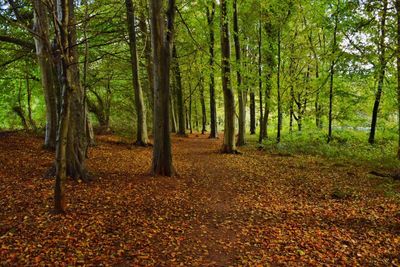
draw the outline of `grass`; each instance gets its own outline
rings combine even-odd
[[[291,133],[287,131],[282,133],[281,142],[277,143],[275,137],[275,130],[271,129],[269,140],[263,142],[262,146],[268,153],[284,155],[308,155],[319,156],[343,163],[343,162],[380,169],[395,170],[400,168],[400,161],[396,158],[397,148],[397,135],[391,131],[384,131],[384,133],[377,133],[376,143],[372,146],[367,142],[368,136],[368,132],[349,129],[343,130],[335,130],[333,134],[333,139],[328,145],[326,131],[318,129],[312,129],[304,127],[306,129],[301,132],[295,131]],[[258,135],[247,136],[250,143],[257,143],[258,139]]]

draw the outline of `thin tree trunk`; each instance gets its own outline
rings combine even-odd
[[[209,86],[210,94],[210,134],[209,138],[218,138],[217,122],[216,103],[215,88],[214,65],[215,61],[214,56],[214,50],[215,38],[214,29],[215,9],[216,3],[215,5],[215,0],[212,0],[212,5],[211,10],[207,7],[207,17],[209,32],[209,50],[210,56],[209,60],[210,74],[210,82]]]
[[[135,26],[135,11],[133,5],[132,0],[125,0],[125,2],[127,13],[128,28],[129,40],[129,44],[131,56],[132,78],[133,85],[135,93],[135,102],[137,119],[136,140],[135,144],[141,146],[147,146],[149,142],[147,131],[146,110],[144,102],[143,94],[140,82],[139,73],[138,59],[137,50],[136,33]]]
[[[206,104],[205,103],[204,91],[203,78],[201,78],[200,85],[200,100],[201,104],[202,118],[202,128],[201,132],[203,136],[207,130],[206,128],[207,120]]]
[[[154,87],[154,104],[153,125],[154,143],[152,165],[152,175],[172,176],[174,172],[172,164],[169,111],[170,77],[171,44],[173,43],[173,27],[175,11],[175,0],[168,0],[167,21],[166,30],[165,27],[165,19],[163,9],[164,1],[156,0],[150,0],[152,44],[153,57]]]
[[[68,161],[67,156],[68,151],[70,118],[70,99],[74,89],[73,84],[71,84],[71,66],[68,61],[71,60],[70,31],[70,23],[71,13],[69,0],[57,0],[57,14],[60,24],[56,26],[56,33],[58,34],[59,46],[62,50],[63,55],[61,59],[62,66],[60,76],[62,87],[62,99],[59,128],[57,136],[56,155],[56,170],[55,193],[54,192],[55,200],[55,213],[65,213],[66,204],[65,197],[65,184],[67,176]]]
[[[398,147],[397,156],[399,160],[400,158],[400,0],[396,0],[395,5],[396,9],[397,27],[397,53],[396,57],[397,61],[397,98],[398,118]]]
[[[194,133],[193,132],[192,119],[192,91],[191,86],[190,84],[190,89],[189,102],[188,117],[188,121],[190,134]]]
[[[279,29],[278,32],[278,61],[277,80],[277,98],[278,104],[277,102],[278,110],[278,115],[277,134],[277,143],[280,143],[281,139],[282,119],[282,112],[281,93],[281,83],[280,79],[281,71],[281,29]]]
[[[143,13],[140,13],[139,23],[139,27],[141,32],[146,35],[144,46],[144,55],[146,63],[147,80],[148,86],[147,91],[149,106],[149,110],[153,108],[154,102],[154,87],[153,66],[151,42],[151,34],[148,28],[146,20],[146,16],[143,11]],[[151,116],[151,113],[147,114],[146,113],[147,120],[149,116]],[[144,9],[142,10],[146,10],[148,9]]]
[[[379,111],[379,107],[384,83],[386,67],[387,63],[386,56],[386,46],[385,42],[386,34],[386,21],[388,4],[388,0],[382,0],[383,4],[383,11],[381,17],[380,33],[379,56],[379,65],[378,82],[378,86],[377,91],[375,96],[375,100],[372,114],[371,129],[368,142],[372,145],[375,141],[375,135],[378,115]]]
[[[336,61],[335,58],[334,58],[331,63],[330,70],[330,80],[329,101],[329,110],[328,119],[329,123],[328,128],[328,138],[327,142],[330,143],[332,140],[332,130],[333,114],[332,116],[333,110],[333,101],[334,93],[333,95],[334,85],[334,78]],[[335,22],[333,36],[332,56],[334,57],[336,52],[337,50],[337,32],[339,20],[339,18],[340,0],[338,0],[337,3],[337,8],[335,16]]]
[[[26,83],[27,93],[28,117],[29,124],[32,130],[36,131],[36,125],[34,119],[33,121],[32,112],[32,107],[31,103],[32,93],[32,89],[30,85],[29,77],[26,77]]]
[[[46,7],[42,0],[33,0],[34,10],[34,20],[35,40],[36,54],[38,58],[38,61],[41,74],[41,79],[46,107],[46,123],[44,147],[50,149],[55,149],[56,145],[56,140],[58,120],[57,97],[57,90],[56,88],[57,84],[55,80],[55,68],[51,53],[49,26]]]
[[[169,98],[170,99],[170,103],[171,119],[171,131],[172,133],[176,133],[177,131],[177,123],[175,113],[174,102],[173,98],[173,94],[171,94]]]
[[[250,92],[250,134],[253,135],[256,133],[256,109],[255,98],[255,94],[252,90],[252,92]]]
[[[259,126],[260,124],[259,135],[259,142],[261,145],[263,138],[263,101],[262,82],[262,26],[261,19],[259,20],[258,45],[258,69],[259,93],[260,111]]]
[[[262,129],[261,135],[263,140],[264,139],[268,139],[268,122],[270,110],[270,98],[272,87],[272,71],[273,65],[272,67],[272,62],[268,62],[270,69],[268,70],[267,71],[265,87],[265,95],[264,108],[264,112],[261,129]]]
[[[87,96],[87,75],[89,67],[89,42],[87,36],[87,28],[89,19],[88,10],[88,5],[87,0],[81,2],[85,5],[84,15],[85,13],[85,18],[83,23],[83,27],[84,43],[85,44],[84,51],[84,56],[83,79],[84,101],[86,117],[85,116],[86,123],[87,141],[89,146],[94,146],[95,144],[95,138],[94,133],[93,126],[91,122],[88,109]]]
[[[183,95],[182,80],[180,70],[179,63],[176,46],[174,44],[173,47],[172,53],[173,61],[173,71],[175,76],[176,94],[177,98],[178,114],[178,130],[177,134],[185,136],[186,134],[185,125],[185,121],[184,104]]]
[[[237,0],[233,0],[233,18],[234,38],[235,54],[236,58],[237,72],[236,70],[237,78],[238,95],[239,111],[238,128],[239,128],[237,141],[236,146],[242,146],[246,144],[245,136],[246,114],[246,102],[245,93],[242,87],[241,63],[241,54],[240,45],[239,32],[238,17]]]
[[[234,94],[231,85],[231,80],[230,53],[229,26],[227,12],[227,7],[226,0],[220,0],[221,14],[221,48],[222,56],[221,54],[222,76],[222,83],[224,99],[225,122],[224,135],[224,139],[222,151],[225,153],[237,153],[236,149],[235,140],[235,105]]]

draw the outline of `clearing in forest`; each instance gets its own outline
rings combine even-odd
[[[229,155],[218,153],[222,140],[212,140],[200,135],[192,135],[188,138],[173,137],[173,157],[178,176],[171,178],[149,176],[152,148],[133,147],[116,136],[99,136],[97,147],[91,148],[87,165],[96,180],[88,184],[70,181],[67,185],[67,216],[52,215],[54,180],[46,180],[41,177],[51,165],[54,158],[53,153],[41,149],[42,139],[19,133],[7,133],[0,137],[0,265],[30,265],[43,264],[143,266],[188,266],[285,265],[300,266],[327,265],[396,266],[400,264],[400,240],[398,183],[368,174],[368,169],[309,156],[272,155],[249,146],[242,149],[243,155]]]

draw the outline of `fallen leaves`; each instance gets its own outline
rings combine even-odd
[[[287,265],[299,266],[340,265],[399,265],[400,246],[399,203],[376,189],[377,181],[369,178],[365,170],[351,166],[338,168],[327,161],[308,156],[269,155],[252,147],[244,147],[240,156],[217,153],[221,142],[202,137],[173,140],[174,164],[180,176],[172,178],[152,177],[148,175],[151,162],[151,148],[132,147],[115,136],[103,136],[98,140],[99,145],[91,150],[87,166],[97,179],[88,185],[70,181],[67,186],[68,212],[66,216],[52,215],[53,195],[53,181],[43,179],[42,175],[53,161],[53,154],[40,149],[42,139],[30,136],[14,134],[0,138],[0,260],[0,265],[67,265],[218,266],[240,265],[250,266]],[[344,192],[346,197],[334,197]]]

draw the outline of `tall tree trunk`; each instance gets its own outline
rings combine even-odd
[[[399,160],[400,158],[400,0],[396,0],[395,5],[396,9],[397,25],[397,52],[396,56],[397,62],[397,98],[398,118],[398,147],[397,156]]]
[[[200,85],[200,100],[201,104],[202,120],[202,128],[201,132],[203,136],[207,130],[206,128],[207,120],[206,103],[205,105],[204,89],[203,78],[201,78]]]
[[[150,0],[151,26],[153,59],[154,83],[154,110],[153,119],[154,143],[152,165],[152,175],[172,176],[174,172],[172,164],[172,159],[169,116],[170,70],[171,46],[173,42],[173,27],[175,11],[175,0],[168,0],[167,21],[167,29],[165,29],[165,19],[163,9],[164,1],[156,0]]]
[[[278,115],[277,134],[277,143],[280,143],[281,139],[282,119],[282,112],[281,93],[281,83],[280,79],[281,73],[281,33],[282,29],[279,29],[278,32],[278,57],[277,84],[277,98],[278,104],[277,102],[278,110]]]
[[[215,36],[214,31],[215,9],[216,3],[215,5],[215,0],[212,0],[212,4],[211,11],[207,6],[207,17],[209,32],[209,52],[210,56],[209,60],[210,72],[210,82],[209,86],[210,94],[210,134],[209,138],[218,138],[217,122],[216,103],[215,88],[214,65],[215,63],[214,52]]]
[[[227,12],[227,7],[226,0],[220,0],[221,16],[221,47],[222,57],[221,61],[222,71],[222,83],[224,99],[225,122],[224,135],[224,139],[222,151],[225,153],[236,153],[235,136],[235,105],[234,94],[231,85],[231,81],[230,52],[230,41],[229,26]]]
[[[260,111],[259,126],[260,124],[259,135],[259,143],[261,144],[263,140],[263,101],[262,80],[262,26],[261,17],[259,21],[258,38],[258,77],[259,93]]]
[[[251,91],[250,94],[250,134],[253,135],[256,133],[256,108],[255,99],[255,95],[254,91]]]
[[[38,58],[38,61],[41,74],[41,79],[46,107],[46,125],[44,146],[49,149],[55,149],[56,145],[56,140],[58,120],[57,97],[58,85],[55,79],[55,68],[51,53],[51,49],[49,29],[49,25],[46,7],[42,0],[33,0],[34,10],[34,22],[35,40],[36,54]]]
[[[171,94],[169,98],[170,100],[170,104],[171,120],[171,131],[172,133],[176,133],[177,131],[177,124],[175,112],[175,104],[173,99],[173,95],[175,94]]]
[[[26,80],[27,98],[27,102],[28,108],[27,106],[28,112],[28,119],[31,130],[32,128],[35,132],[36,130],[36,125],[34,119],[33,121],[32,112],[32,107],[31,103],[32,93],[32,89],[30,83],[29,78],[30,77],[26,76]]]
[[[131,56],[132,78],[133,85],[135,93],[135,102],[137,119],[136,140],[135,144],[141,146],[147,146],[149,142],[147,131],[146,111],[144,101],[143,94],[140,82],[139,75],[139,71],[137,51],[136,33],[135,26],[135,11],[133,5],[132,0],[125,0],[125,2],[127,13],[128,30],[129,38],[129,44]]]
[[[87,0],[85,0],[81,2],[85,6],[84,11],[83,33],[84,43],[84,55],[83,78],[83,83],[84,97],[85,113],[86,115],[85,120],[87,136],[88,147],[90,146],[94,146],[95,144],[95,138],[94,133],[93,126],[90,119],[87,100],[87,91],[88,87],[87,82],[87,75],[89,68],[89,41],[87,35],[87,31],[88,23],[90,18],[88,12],[88,4]]]
[[[233,0],[233,17],[234,39],[235,52],[237,69],[236,73],[237,75],[238,99],[239,107],[239,112],[238,127],[239,125],[238,137],[236,145],[238,146],[242,146],[246,144],[245,136],[246,128],[245,129],[246,121],[246,93],[243,89],[242,86],[241,63],[241,54],[240,45],[239,32],[238,17],[237,0]]]
[[[182,80],[180,70],[179,63],[176,46],[174,44],[173,47],[172,55],[173,59],[173,70],[175,77],[175,83],[176,87],[175,87],[177,99],[178,113],[178,130],[177,134],[180,135],[186,135],[185,126],[185,121],[184,104],[183,95]]]
[[[189,102],[188,117],[189,129],[191,135],[193,133],[192,118],[192,90],[191,85],[190,83],[190,87],[189,90],[190,88]]]
[[[146,35],[144,46],[144,55],[146,63],[147,82],[148,86],[147,90],[146,90],[148,98],[149,106],[149,110],[153,108],[154,106],[154,87],[153,66],[151,42],[151,34],[148,28],[146,19],[146,15],[142,12],[140,13],[139,22],[139,27],[141,32]],[[146,118],[149,119],[148,117],[152,117],[150,112]],[[142,10],[147,10],[147,8],[143,8]]]
[[[375,100],[372,115],[371,128],[368,142],[372,145],[375,141],[375,135],[378,115],[379,111],[379,107],[382,93],[384,82],[387,62],[386,55],[386,46],[385,42],[386,36],[386,21],[388,4],[388,0],[382,0],[383,6],[383,11],[381,15],[380,35],[379,54],[379,63],[378,82],[378,86],[377,91],[375,96]]]
[[[335,67],[336,63],[336,59],[334,58],[333,58],[331,62],[330,71],[330,81],[329,100],[329,104],[328,125],[328,137],[327,142],[330,143],[332,139],[332,130],[333,114],[332,116],[333,110],[333,101],[334,93],[333,95],[334,83]],[[337,49],[337,32],[339,20],[340,0],[338,0],[337,3],[337,7],[335,17],[335,22],[333,35],[332,56],[332,57],[336,57],[335,56]]]
[[[264,108],[264,112],[261,129],[262,129],[261,135],[263,139],[268,139],[268,122],[270,110],[270,98],[272,87],[272,71],[273,65],[272,67],[273,62],[268,62],[268,67],[271,68],[267,70],[265,86],[265,95]]]
[[[57,134],[56,157],[56,169],[55,194],[55,211],[58,213],[64,213],[66,208],[65,193],[65,183],[68,171],[68,161],[67,157],[68,153],[69,137],[69,129],[71,120],[70,115],[71,108],[70,104],[71,97],[74,93],[74,89],[72,66],[70,61],[73,57],[71,49],[72,45],[70,43],[71,40],[70,35],[71,20],[70,9],[71,5],[70,0],[57,0],[57,14],[59,23],[54,27],[59,41],[58,45],[63,55],[61,58],[61,67],[59,76],[62,87],[62,99],[59,128]]]
[[[81,86],[79,70],[79,60],[77,44],[76,22],[74,12],[74,0],[59,0],[68,3],[68,31],[67,35],[69,47],[61,47],[62,51],[66,51],[66,53],[69,58],[67,61],[63,58],[61,60],[64,64],[68,64],[67,75],[69,86],[73,88],[73,93],[71,94],[70,111],[70,120],[68,128],[67,159],[67,174],[75,179],[88,180],[85,164],[88,143],[87,140],[86,107],[83,87]],[[63,57],[67,56],[64,53]]]

